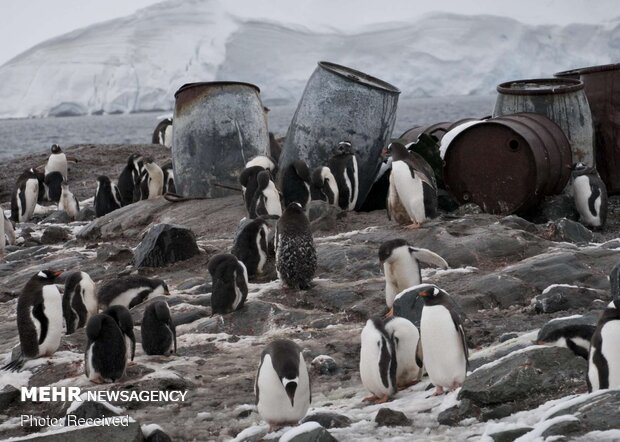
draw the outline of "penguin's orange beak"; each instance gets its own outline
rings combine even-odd
[[[53,272],[54,277],[56,277],[56,278],[60,276],[60,274],[61,276],[63,272],[61,271],[57,271]]]
[[[419,296],[423,297],[427,297],[431,294],[430,293],[425,291],[426,292],[423,292],[419,293]]]

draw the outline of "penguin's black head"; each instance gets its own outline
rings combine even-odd
[[[43,270],[37,273],[35,277],[40,281],[46,283],[46,284],[54,282],[62,273],[63,272],[46,269],[48,270]]]
[[[62,150],[59,145],[55,144],[54,143],[51,147],[51,152],[54,154],[58,154],[62,152]]]
[[[419,288],[415,291],[417,291],[419,296],[423,299],[425,304],[432,305],[438,303],[443,294],[443,293],[437,286],[430,284],[424,284],[417,287]]]
[[[397,140],[393,140],[383,151],[383,157],[388,156],[392,155],[392,156],[397,152],[407,152],[405,145],[401,142]]]
[[[145,164],[150,164],[154,163],[154,159],[153,158],[149,156],[150,157],[145,158],[144,161]]]
[[[352,153],[352,144],[348,141],[342,141],[340,142],[339,142],[336,148],[336,154],[339,155],[347,155]]]
[[[379,259],[382,264],[390,257],[394,249],[399,247],[408,245],[407,241],[401,238],[390,240],[381,245],[379,249]]]
[[[109,177],[102,175],[98,177],[97,176],[97,181],[101,184],[110,184],[110,180]]]

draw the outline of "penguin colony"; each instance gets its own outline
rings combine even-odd
[[[307,213],[310,199],[320,199],[343,210],[352,210],[359,204],[359,168],[353,145],[345,140],[335,146],[329,162],[310,171],[305,162],[298,160],[278,171],[279,146],[271,133],[272,156],[259,156],[249,161],[239,178],[248,218],[241,221],[231,253],[214,255],[206,266],[212,281],[211,314],[229,314],[242,308],[247,298],[249,281],[259,279],[274,256],[277,275],[286,288],[304,290],[311,288],[318,261]],[[448,293],[433,284],[423,284],[420,262],[447,270],[448,262],[431,250],[415,247],[400,238],[385,241],[378,249],[379,263],[385,273],[386,316],[369,318],[361,331],[360,370],[361,382],[371,395],[363,400],[382,404],[400,391],[418,383],[426,373],[439,395],[460,388],[468,373],[468,346],[462,319]],[[170,295],[165,281],[137,276],[119,277],[97,288],[86,272],[75,272],[65,277],[63,294],[56,284],[61,272],[42,270],[31,277],[18,299],[17,320],[21,354],[2,369],[19,370],[30,359],[51,356],[60,345],[64,322],[66,335],[85,327],[88,340],[84,353],[84,373],[93,383],[116,382],[122,379],[129,361],[135,358],[136,341],[130,309],[154,297]],[[262,352],[254,384],[257,410],[272,430],[298,423],[306,414],[313,398],[303,351],[293,340],[275,339]],[[389,218],[415,229],[437,214],[437,183],[428,163],[397,140],[389,145],[385,152],[392,155],[379,168],[375,182],[384,186],[385,206]],[[620,353],[616,347],[620,336],[620,264],[611,272],[613,299],[594,330],[578,328],[562,335],[551,332],[539,337],[539,342],[566,346],[588,360],[587,384],[590,390],[620,387]],[[175,192],[172,164],[159,166],[151,159],[132,153],[115,184],[108,176],[98,176],[94,204],[97,216],[103,216],[125,205]],[[68,188],[67,158],[56,144],[43,173],[34,167],[19,175],[11,200],[11,221],[27,222],[33,215],[37,202],[54,200],[74,220],[79,212],[79,203]],[[572,187],[575,204],[584,224],[598,228],[605,227],[607,198],[605,187],[595,170],[579,163],[573,166]],[[175,323],[167,302],[157,299],[146,306],[141,324],[142,348],[146,355],[173,355],[177,350]],[[418,326],[394,313],[394,301],[405,292],[414,292],[423,309]],[[172,121],[163,120],[153,134],[153,142],[170,146]],[[2,219],[0,235],[3,248],[13,224]]]

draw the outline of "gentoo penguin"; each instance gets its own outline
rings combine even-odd
[[[150,298],[165,295],[169,295],[169,291],[165,282],[160,279],[153,279],[138,275],[131,275],[114,279],[108,282],[101,287],[97,295],[99,304],[105,306],[121,305],[130,309]]]
[[[291,203],[296,202],[300,204],[305,211],[310,200],[311,196],[310,190],[311,184],[311,178],[309,169],[305,162],[301,160],[295,160],[280,171],[280,186],[283,196],[284,207],[288,207]]]
[[[410,154],[404,145],[398,142],[392,142],[388,148],[392,155],[392,170],[390,176],[390,185],[388,195],[388,218],[392,218],[400,224],[408,224],[413,228],[417,228],[428,219],[436,216],[437,206],[437,189],[435,183],[434,176],[429,176],[423,172],[421,167],[417,167]]]
[[[268,170],[263,170],[256,175],[257,186],[250,207],[250,218],[254,218],[258,216],[268,215],[281,216],[282,214],[280,195],[274,183]]]
[[[87,273],[78,271],[70,274],[66,279],[62,302],[63,314],[66,324],[66,334],[69,335],[75,332],[77,329],[85,326],[89,318],[98,313],[98,304],[96,296],[95,284]]]
[[[120,208],[122,205],[121,201],[122,201],[118,187],[113,183],[110,180],[107,176],[99,176],[97,179],[97,187],[94,199],[94,205],[96,216],[100,217]]]
[[[255,166],[246,167],[241,173],[239,177],[239,181],[242,187],[242,194],[247,212],[251,219],[256,218],[256,214],[251,212],[252,204],[254,200],[254,196],[258,188],[258,182],[257,177],[259,173],[266,170],[260,165],[253,165]]]
[[[144,167],[143,159],[140,154],[131,154],[128,158],[125,166],[118,178],[118,187],[121,197],[122,205],[124,206],[135,202],[134,197],[134,192],[136,183],[139,183],[141,178]]]
[[[588,359],[589,363],[587,380],[588,386],[590,392],[602,389],[616,388],[620,387],[620,347],[618,343],[620,342],[620,300],[613,300],[609,307],[605,309],[598,323],[594,334],[592,338]]]
[[[46,192],[46,199],[50,201],[58,203],[61,197],[62,189],[62,184],[65,179],[61,173],[55,171],[45,175],[44,181]]]
[[[277,169],[277,165],[276,161],[268,156],[263,155],[259,155],[254,157],[246,163],[245,168],[251,168],[249,167],[259,166],[264,169],[269,171],[275,176]]]
[[[269,257],[269,236],[270,230],[266,221],[261,218],[257,218],[248,223],[244,226],[236,237],[230,254],[235,256],[245,265],[249,280],[251,280],[256,276],[262,274]]]
[[[25,170],[18,178],[11,198],[11,219],[15,222],[26,222],[32,217],[37,203],[39,191],[39,180],[33,169]]]
[[[49,200],[49,194],[47,186],[45,183],[45,174],[37,168],[32,168],[31,171],[37,176],[39,187],[38,195],[37,200],[38,203],[42,203]]]
[[[151,157],[144,159],[145,174],[143,174],[140,186],[141,194],[141,199],[153,199],[163,194],[164,182],[164,174],[161,168],[155,163]]]
[[[577,163],[573,165],[572,178],[572,189],[575,206],[580,215],[579,221],[583,224],[595,228],[603,228],[605,224],[607,215],[607,190],[597,171],[593,168],[589,167],[582,163]]]
[[[162,166],[162,171],[164,175],[163,193],[176,193],[176,188],[174,180],[174,174],[172,164],[170,161]]]
[[[63,179],[67,180],[68,174],[67,160],[66,156],[58,144],[53,144],[51,148],[51,154],[49,158],[45,167],[45,176],[53,172],[58,172],[62,174]]]
[[[313,193],[313,199],[319,199],[327,202],[328,204],[338,206],[339,196],[338,184],[337,184],[336,180],[329,167],[325,166],[319,166],[312,171],[311,181],[312,179],[313,190],[316,189],[316,197]]]
[[[385,403],[397,390],[397,359],[394,344],[385,328],[381,319],[377,318],[373,318],[368,320],[361,334],[360,365],[360,376],[364,387],[370,391],[371,395],[363,399],[369,401],[376,403]]]
[[[568,318],[559,318],[553,319],[546,324],[539,330],[535,343],[539,345],[557,346],[569,348],[576,355],[582,357],[587,360],[592,337],[597,326],[589,323],[584,317],[570,317]]]
[[[280,427],[288,425],[296,425],[306,414],[312,400],[309,376],[301,349],[297,344],[289,340],[277,339],[267,345],[261,355],[261,361],[257,372],[255,384],[255,391],[257,408],[260,415],[270,426],[270,431],[274,431]]]
[[[114,382],[122,377],[125,371],[126,363],[126,346],[123,334],[116,322],[112,317],[104,314],[97,314],[89,319],[86,328],[86,333],[88,340],[87,347],[85,353],[85,375],[90,381],[95,383]]]
[[[398,317],[394,317],[385,322],[385,330],[393,342],[396,355],[397,367],[396,380],[397,378],[397,385],[401,390],[417,383],[421,380],[423,373],[423,357],[419,331],[413,323],[407,319]]]
[[[59,347],[63,328],[62,301],[62,296],[55,284],[55,280],[62,273],[50,270],[43,270],[34,275],[26,284],[17,301],[17,324],[21,350],[21,356],[7,365],[2,369],[19,370],[27,359],[31,359],[39,357],[52,355]]]
[[[64,210],[70,218],[75,219],[80,211],[79,202],[78,200],[69,189],[68,184],[65,180],[61,185],[61,194],[59,204],[58,206],[59,210]]]
[[[388,317],[393,314],[393,305],[396,295],[408,288],[422,283],[419,261],[444,269],[448,269],[448,265],[446,261],[434,252],[426,249],[412,247],[403,239],[398,239],[390,240],[382,244],[379,249],[379,260],[383,267],[386,283],[385,294],[387,307],[389,308]]]
[[[357,160],[350,142],[346,141],[342,141],[337,146],[333,156],[328,160],[328,166],[335,178],[339,191],[338,206],[344,210],[353,210],[356,204],[359,192],[359,186],[358,167]]]
[[[289,288],[308,289],[316,271],[317,263],[316,252],[308,218],[307,218],[301,205],[293,201],[286,209],[277,223],[275,238],[276,260],[276,269],[280,280]]]
[[[172,138],[173,118],[165,118],[158,123],[153,133],[152,138],[152,143],[155,144],[165,145],[167,147],[172,147]]]
[[[420,323],[420,332],[424,357],[424,366],[431,381],[436,386],[434,395],[443,394],[445,388],[453,390],[461,386],[465,380],[468,363],[468,349],[461,319],[456,311],[452,307],[448,299],[449,295],[435,285],[427,284],[427,288],[419,293],[424,301]]]
[[[387,208],[387,199],[389,191],[390,179],[392,164],[392,160],[391,156],[383,159],[376,174],[371,188],[359,210],[365,212],[377,210],[382,210]]]
[[[148,305],[145,310],[141,325],[142,347],[147,355],[163,355],[168,356],[177,351],[176,333],[174,324],[172,320],[168,304],[164,301],[154,301]]]
[[[212,279],[212,295],[211,300],[212,314],[226,314],[242,308],[248,293],[248,275],[245,265],[232,254],[219,254],[212,257],[208,263],[207,267]]]
[[[109,307],[104,311],[102,313],[113,318],[123,334],[126,346],[126,360],[134,361],[136,342],[134,331],[134,326],[133,319],[130,312],[125,306],[119,305],[114,305]]]

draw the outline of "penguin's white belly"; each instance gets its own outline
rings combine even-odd
[[[305,416],[310,404],[310,393],[309,380],[306,366],[304,360],[300,356],[299,376],[299,380],[292,405],[284,387],[273,367],[270,355],[265,355],[258,377],[257,383],[258,389],[258,400],[257,409],[261,416],[269,423],[288,423],[297,422]]]
[[[389,394],[389,388],[384,385],[381,379],[381,375],[379,367],[379,356],[378,352],[362,348],[360,359],[360,377],[365,388],[377,397],[382,397],[387,394]]]
[[[59,154],[51,154],[45,167],[45,173],[46,175],[52,172],[60,172],[65,180],[67,177],[68,172],[66,156],[63,152]]]
[[[282,211],[279,194],[276,188],[274,182],[270,181],[267,187],[263,190],[263,194],[265,198],[265,206],[267,211],[269,215],[275,215],[282,216]]]
[[[25,198],[26,204],[25,213],[22,218],[21,214],[23,209],[20,207],[20,212],[19,221],[27,221],[31,218],[34,213],[36,205],[38,199],[39,185],[37,179],[30,179],[26,181],[25,192]],[[20,205],[20,201],[18,197],[18,205]]]
[[[63,193],[59,205],[59,210],[63,210],[70,216],[74,218],[78,215],[77,205],[73,194],[69,194]]]
[[[591,189],[589,180],[587,176],[580,176],[575,178],[573,184],[573,192],[575,205],[580,215],[582,222],[594,226],[600,226],[600,212],[601,200],[600,196],[596,199],[594,204],[596,211],[596,217],[590,210],[588,202],[591,195]]]
[[[161,195],[163,191],[163,171],[160,175],[159,171],[151,175],[151,172],[149,172],[150,177],[148,187],[149,191],[149,195],[148,199],[152,199],[157,197]]]
[[[173,134],[173,126],[172,124],[167,126],[164,132],[164,142],[160,144],[162,144],[169,148],[172,146]]]
[[[422,180],[412,177],[411,172],[407,164],[402,161],[395,161],[392,165],[392,176],[395,178],[393,182],[400,201],[413,223],[421,223],[426,220],[423,193],[423,185]]]
[[[123,334],[124,336],[126,348],[126,360],[131,360],[131,356],[132,342],[130,338],[126,335]]]
[[[261,246],[261,240],[260,242],[261,236],[257,234],[256,239],[256,243],[257,251],[259,255],[259,261],[257,265],[257,273],[262,274],[263,268],[267,261],[267,255],[266,251],[263,250]]]
[[[407,338],[399,337],[399,342],[397,345],[396,353],[397,365],[397,385],[406,385],[421,378],[421,368],[417,366],[416,357],[417,346],[419,337],[417,330],[412,335]]]
[[[598,369],[597,368],[593,361],[594,349],[595,348],[591,348],[589,353],[588,360],[588,379],[590,382],[592,391],[596,391],[600,389]]]
[[[39,346],[39,356],[44,356],[53,354],[58,348],[60,344],[63,326],[62,298],[55,285],[48,285],[43,287],[44,313],[48,321],[47,333],[44,340]]]
[[[602,346],[602,354],[607,361],[609,373],[609,388],[615,388],[620,387],[620,320],[614,320],[606,323],[601,330]]]
[[[466,361],[461,338],[455,326],[448,309],[440,305],[430,306],[425,305],[423,309],[420,323],[422,346],[424,350],[424,365],[431,381],[436,386],[451,388],[455,383],[462,384],[466,375]]]
[[[82,273],[82,279],[80,282],[82,300],[87,311],[87,320],[98,312],[98,304],[95,293],[95,287],[94,283],[86,273]]]
[[[132,300],[141,292],[147,290],[151,290],[151,287],[144,286],[146,287],[141,287],[130,289],[120,294],[112,300],[109,304],[109,306],[120,305],[124,306],[128,308]],[[148,297],[143,300],[146,301]],[[153,294],[149,294],[150,297]]]

